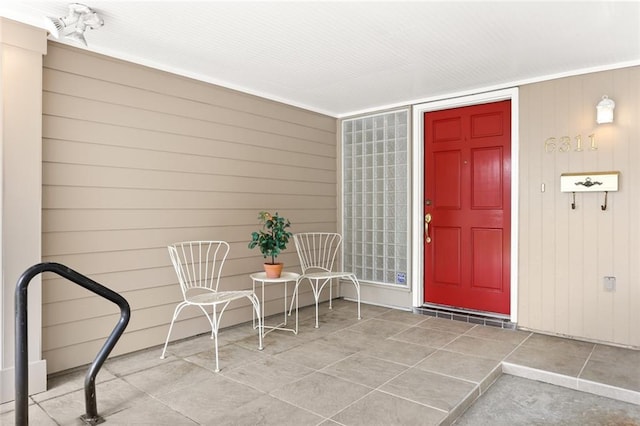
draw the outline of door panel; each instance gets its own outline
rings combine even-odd
[[[508,314],[510,306],[510,261],[511,133],[510,100],[492,103],[426,113],[424,117],[425,155],[425,215],[430,214],[429,239],[425,237],[424,266],[425,302],[483,311]]]
[[[439,202],[438,207],[444,209],[460,209],[461,205],[461,195],[462,171],[460,166],[461,162],[460,152],[456,151],[446,151],[434,153],[434,165],[435,169],[434,178],[434,196]]]
[[[477,228],[472,229],[473,279],[471,284],[472,288],[490,289],[497,291],[502,291],[503,286],[501,272],[503,267],[502,262],[502,256],[497,255],[502,253],[502,241],[503,239],[502,230],[498,229],[486,229]]]
[[[503,161],[502,150],[499,146],[498,148],[476,149],[471,152],[472,161],[471,194],[471,209],[501,209],[503,199],[502,192],[502,171],[500,166]]]
[[[439,227],[432,233],[433,240],[438,242],[438,248],[435,252],[435,266],[433,270],[435,281],[442,285],[459,286],[461,282],[460,269],[461,253],[460,254],[461,241],[461,233],[459,228],[447,227]]]

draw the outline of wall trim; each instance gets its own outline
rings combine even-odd
[[[34,362],[30,362],[28,368],[29,373],[28,390],[29,395],[36,394],[47,390],[47,377],[46,360],[39,360]],[[14,366],[6,369],[0,370],[0,403],[12,401],[15,399],[15,371]]]

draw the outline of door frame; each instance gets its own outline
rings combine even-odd
[[[424,113],[431,111],[460,107],[505,100],[511,100],[511,221],[510,302],[510,322],[517,322],[518,312],[517,306],[518,298],[518,241],[519,159],[519,96],[518,87],[445,99],[435,99],[413,106],[412,121],[412,169],[411,178],[412,184],[411,221],[413,225],[411,230],[412,262],[412,276],[414,277],[412,287],[413,296],[412,301],[413,307],[421,307],[424,303],[424,253],[423,236],[424,174]]]

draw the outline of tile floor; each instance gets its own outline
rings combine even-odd
[[[167,359],[160,360],[161,347],[107,360],[97,378],[97,406],[107,425],[269,425],[444,425],[453,423],[503,372],[567,387],[640,405],[640,351],[438,318],[370,305],[362,304],[362,320],[357,321],[355,303],[337,299],[331,311],[326,303],[320,306],[320,328],[314,329],[313,307],[301,309],[299,335],[277,330],[266,335],[264,351],[257,351],[257,336],[249,323],[222,330],[219,337],[221,372],[215,373],[211,339],[205,335],[170,344]],[[29,411],[30,423],[34,425],[80,425],[79,416],[85,412],[83,383],[87,368],[50,377],[48,391],[32,396]],[[14,403],[0,404],[0,424],[14,424]]]

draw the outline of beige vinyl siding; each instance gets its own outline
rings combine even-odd
[[[230,257],[225,267],[223,288],[251,289],[249,274],[261,269],[263,259],[258,251],[247,249],[250,233],[258,228],[257,214],[261,210],[276,211],[292,220],[294,232],[337,229],[336,118],[50,42],[44,61],[43,122],[43,260],[64,264],[122,294],[131,304],[132,316],[125,334],[114,350],[114,355],[163,344],[175,305],[182,299],[166,247],[171,242],[194,239],[226,239],[231,245]],[[118,319],[118,307],[57,276],[46,274],[43,278],[43,355],[51,373],[91,362]],[[171,336],[175,339],[210,331],[208,324],[198,310],[185,309]],[[232,305],[223,316],[223,327],[251,320],[249,301]],[[267,288],[267,314],[282,311],[282,287]],[[280,258],[289,270],[300,270],[293,243]],[[312,295],[305,289],[301,303],[310,303]]]
[[[640,347],[640,219],[640,167],[640,66],[567,78],[522,86],[520,93],[520,194],[519,325],[533,330],[628,346]],[[576,210],[571,209],[572,193],[560,193],[560,174],[570,172],[589,172],[594,171],[620,171],[619,191],[609,193],[607,211],[600,210],[605,198],[603,193],[576,193]],[[597,125],[595,121],[595,106],[604,94],[616,102],[614,124]],[[571,137],[571,150],[566,152],[545,152],[544,143],[547,138]],[[616,276],[617,288],[615,292],[604,291],[603,276]],[[595,134],[598,150],[590,150],[589,134]],[[582,135],[583,152],[576,152],[576,135]],[[542,183],[547,187],[541,192]]]

